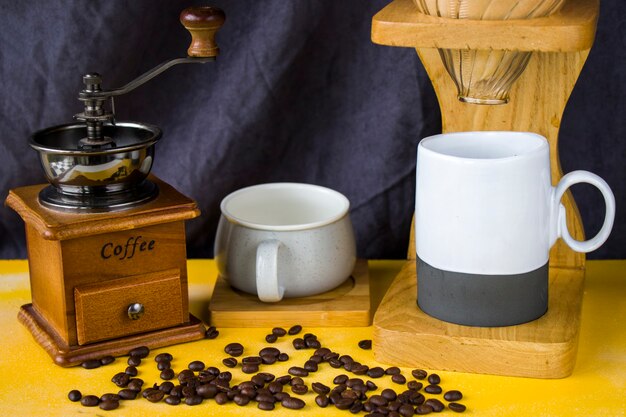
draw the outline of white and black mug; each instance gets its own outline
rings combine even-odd
[[[606,241],[612,228],[615,214],[615,199],[607,183],[595,174],[585,171],[574,171],[563,176],[555,188],[551,184],[549,145],[545,138],[535,133],[502,131],[498,132],[464,132],[440,134],[423,139],[417,147],[415,228],[418,276],[418,305],[425,313],[442,320],[463,325],[482,326],[503,326],[519,324],[539,318],[548,310],[548,261],[550,249],[559,237],[576,252],[594,251]],[[567,189],[575,183],[589,183],[598,188],[604,197],[606,210],[603,226],[594,238],[581,242],[572,238],[567,228],[566,211],[560,200]]]

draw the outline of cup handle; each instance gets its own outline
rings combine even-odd
[[[272,239],[263,241],[258,245],[256,255],[256,286],[259,299],[264,302],[278,302],[283,298],[284,292],[284,287],[280,286],[278,282],[278,273],[277,269],[278,251],[282,245],[279,240]]]
[[[558,237],[562,237],[566,244],[575,251],[585,253],[590,252],[600,247],[608,238],[614,223],[615,211],[615,198],[608,184],[599,176],[587,171],[580,170],[570,172],[562,177],[556,188],[553,188],[553,206],[556,209],[555,218],[559,220],[553,224],[557,228],[555,237],[553,241]],[[565,209],[560,203],[562,196],[569,187],[578,183],[587,183],[596,187],[602,194],[604,198],[606,207],[604,221],[601,229],[593,238],[585,241],[577,241],[571,236],[567,227],[567,221]]]

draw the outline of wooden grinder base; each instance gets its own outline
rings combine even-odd
[[[141,346],[147,346],[152,349],[201,339],[205,337],[205,325],[193,315],[189,315],[189,322],[178,326],[151,332],[83,345],[69,346],[47,325],[45,321],[30,304],[22,306],[18,314],[18,321],[30,331],[37,342],[51,357],[56,364],[65,367],[78,365],[87,360],[101,358],[106,355],[116,356],[126,355],[131,349]]]
[[[429,316],[418,308],[416,302],[417,292],[416,269],[415,261],[407,261],[401,272],[395,279],[382,301],[374,319],[374,332],[375,356],[378,361],[409,367],[502,375],[544,378],[561,378],[570,375],[574,367],[577,350],[584,279],[584,269],[550,268],[548,312],[537,320],[516,326],[498,327],[472,327],[447,323]]]
[[[256,296],[233,289],[224,279],[219,277],[209,306],[211,324],[218,327],[261,327],[288,326],[296,324],[312,327],[368,326],[370,322],[370,299],[368,266],[366,260],[357,260],[352,277],[336,289],[315,296],[285,299],[277,303],[263,303]]]

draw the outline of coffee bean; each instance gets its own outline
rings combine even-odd
[[[251,382],[252,382],[255,388],[260,388],[264,387],[266,382],[264,376],[260,374],[256,374],[251,378]]]
[[[175,377],[175,373],[173,369],[169,368],[164,370],[160,373],[160,378],[163,380],[170,380],[174,378]]]
[[[292,380],[292,376],[290,375],[286,375],[276,378],[276,382],[278,382],[282,385],[284,385],[288,384]]]
[[[405,384],[406,382],[406,377],[405,377],[401,374],[396,374],[398,375],[393,375],[391,378],[392,382],[396,383],[397,384]]]
[[[223,371],[225,372],[221,372],[218,376],[217,374],[217,379],[224,381],[231,381],[232,379],[232,373],[228,371]]]
[[[428,374],[427,373],[427,372],[421,369],[415,369],[411,371],[413,377],[419,380],[422,380],[426,378]]]
[[[141,358],[138,356],[130,356],[127,361],[127,364],[130,366],[139,366],[141,363]]]
[[[128,389],[138,392],[141,391],[144,382],[142,379],[136,378],[132,378],[129,382],[127,386]]]
[[[276,357],[281,353],[280,350],[274,347],[264,347],[266,348],[262,348],[259,352],[259,356],[272,356]]]
[[[415,414],[422,415],[429,414],[433,412],[433,410],[431,406],[424,404],[420,405],[415,408]]]
[[[108,355],[101,358],[100,359],[100,364],[104,366],[114,362],[115,360],[116,359],[112,356]]]
[[[440,384],[441,380],[439,375],[433,373],[428,376],[428,382],[431,384]]]
[[[180,385],[176,385],[169,393],[170,396],[179,397],[183,398],[183,394],[182,392],[184,387]]]
[[[140,346],[129,351],[128,355],[131,356],[140,357],[138,358],[142,359],[148,356],[150,352],[150,349],[146,346]]]
[[[352,414],[356,414],[360,413],[363,409],[363,405],[362,402],[357,400],[353,404],[349,409],[349,410]]]
[[[269,402],[273,403],[276,401],[272,393],[258,393],[254,398],[255,401],[260,402]]]
[[[99,359],[90,359],[92,360],[88,360],[81,363],[81,366],[86,369],[94,369],[99,367],[102,365]]]
[[[466,410],[466,406],[462,404],[454,402],[452,402],[448,404],[448,408],[453,411],[456,412],[463,412]]]
[[[219,392],[215,397],[214,399],[217,404],[219,405],[223,405],[229,402],[230,401],[226,393],[224,392]]]
[[[329,365],[332,367],[336,369],[342,367],[343,365],[341,361],[337,358],[332,358],[328,360]]]
[[[100,396],[100,400],[101,402],[106,401],[119,401],[120,399],[119,395],[118,394],[110,393],[106,393]]]
[[[259,365],[254,363],[245,363],[244,365],[243,363],[241,369],[243,373],[249,374],[253,374],[258,372],[259,370]]]
[[[386,375],[393,375],[400,374],[401,372],[400,368],[393,366],[386,369],[385,372]]]
[[[165,393],[157,389],[148,389],[144,391],[143,396],[149,401],[155,403],[160,401],[164,398],[165,394]]]
[[[154,360],[155,360],[155,362],[167,361],[169,362],[173,360],[173,356],[169,353],[164,352],[166,353],[161,353],[157,355],[156,356]]]
[[[185,404],[191,406],[193,406],[201,404],[204,400],[201,396],[197,395],[193,395],[185,398]]]
[[[161,371],[172,368],[171,367],[171,363],[170,361],[162,360],[157,363],[157,368],[160,372]]]
[[[442,412],[445,407],[443,403],[437,399],[433,398],[429,398],[431,399],[426,400],[424,404],[430,406],[433,410],[435,412]]]
[[[304,377],[308,376],[309,372],[303,368],[302,367],[294,366],[290,368],[289,367],[288,373],[291,375],[295,376]]]
[[[278,361],[283,362],[288,361],[289,359],[289,355],[287,353],[281,352],[277,357]]]
[[[179,405],[181,402],[181,398],[177,396],[173,396],[169,395],[171,396],[166,397],[164,401],[169,405]]]
[[[194,386],[184,386],[182,387],[181,396],[184,397],[191,397],[197,395],[197,394],[196,390]]]
[[[309,361],[316,362],[314,363],[319,364],[323,362],[324,362],[323,357],[319,355],[313,354],[309,359]]]
[[[306,371],[311,372],[317,372],[318,370],[318,363],[312,360],[307,360],[309,361],[306,361],[303,367]]]
[[[353,363],[354,361],[354,360],[351,356],[347,355],[341,355],[338,359],[344,364],[349,363]]]
[[[400,415],[404,417],[409,417],[413,416],[414,413],[415,415],[415,411],[414,407],[408,404],[402,404],[397,410]]]
[[[239,406],[244,406],[246,405],[250,402],[250,398],[247,396],[239,394],[238,394],[234,396],[233,401],[233,402]]]
[[[273,334],[279,337],[282,337],[286,335],[288,331],[281,327],[274,327],[271,332]]]
[[[267,336],[266,334],[265,341],[268,343],[274,343],[277,341],[278,337],[277,335],[273,334],[268,334]]]
[[[315,402],[319,407],[324,408],[328,406],[330,402],[329,398],[324,394],[321,394],[321,393],[315,397]]]
[[[293,347],[297,350],[301,350],[306,348],[306,344],[303,338],[295,338],[292,342]]]
[[[350,371],[356,375],[364,375],[368,373],[369,368],[367,365],[359,364],[361,363],[354,362],[351,367]]]
[[[296,385],[300,385],[304,384],[304,380],[300,377],[296,376],[297,377],[293,377],[289,382],[290,387],[291,386]]]
[[[304,384],[296,384],[291,387],[291,391],[296,394],[301,395],[303,395],[307,393],[308,391],[308,386]]]
[[[422,394],[414,392],[416,394],[410,398],[410,403],[415,406],[423,404],[425,402],[425,398]]]
[[[383,368],[381,367],[372,367],[374,368],[370,368],[367,372],[367,375],[372,378],[379,378],[385,375],[385,372]]]
[[[316,349],[315,353],[314,351],[314,356],[318,356],[322,358],[323,361],[328,359],[323,359],[325,356],[331,353],[333,353],[330,349],[323,347]]]
[[[376,406],[385,406],[388,404],[388,400],[384,397],[381,395],[371,395],[368,400],[370,403]]]
[[[319,394],[328,394],[330,391],[330,387],[327,386],[319,382],[316,382],[312,383],[311,387],[313,391]]]
[[[269,411],[273,410],[275,407],[274,402],[272,401],[259,401],[257,405],[257,408],[261,409],[259,410]]]
[[[343,397],[334,402],[334,404],[337,409],[344,410],[351,408],[355,401],[355,400],[356,399]]]
[[[275,397],[276,401],[281,402],[285,399],[290,397],[290,395],[286,392],[281,392],[274,394],[274,399]]]
[[[366,350],[370,350],[372,347],[372,340],[368,339],[364,340],[362,340],[358,342],[359,349],[360,348]]]
[[[283,388],[283,386],[280,382],[276,381],[272,381],[268,386],[269,391],[273,394],[275,394],[279,392],[282,392]]]
[[[244,364],[254,364],[259,365],[263,363],[262,358],[259,356],[247,356],[249,357],[244,357],[241,362]]]
[[[295,335],[301,332],[302,330],[302,326],[298,325],[294,325],[288,330],[288,334],[291,335]]]
[[[421,389],[422,389],[423,385],[421,382],[419,382],[412,380],[414,381],[410,381],[407,383],[407,387],[409,390],[418,391]]]
[[[278,360],[278,357],[276,356],[264,355],[260,357],[262,358],[261,359],[263,364],[270,365],[274,363]]]
[[[132,377],[137,376],[138,372],[137,368],[133,366],[129,366],[125,369],[125,373]]]
[[[137,396],[138,392],[130,389],[129,388],[125,388],[125,389],[120,390],[117,395],[118,395],[120,399],[127,400],[134,400]]]
[[[192,361],[192,362],[188,364],[188,369],[195,372],[198,372],[204,369],[206,367],[205,366],[204,362],[197,360],[196,361]]]
[[[337,360],[337,362],[340,355],[338,353],[334,352],[330,352],[322,356],[324,361],[336,360]]]
[[[433,384],[426,386],[424,389],[424,391],[430,394],[439,394],[442,392],[442,388],[438,385]]]
[[[224,365],[229,368],[233,368],[237,366],[238,362],[236,358],[232,357],[229,357],[222,360],[223,365]]]
[[[334,384],[338,385],[345,384],[349,379],[349,377],[347,375],[343,374],[336,376],[333,381]]]
[[[364,383],[363,379],[359,378],[351,378],[346,381],[346,383],[347,387],[351,388],[356,385],[358,384],[362,384]]]
[[[310,338],[306,338],[308,339],[304,339],[305,344],[307,348],[313,349],[317,349],[321,347],[321,343],[316,339]]]
[[[262,372],[258,374],[258,375],[263,377],[266,383],[269,383],[275,380],[276,378],[277,377],[273,374],[265,372]]]
[[[298,398],[293,397],[289,397],[282,400],[281,403],[282,406],[289,409],[301,409],[306,405],[304,401]]]
[[[158,388],[160,390],[167,394],[169,394],[174,387],[174,385],[172,382],[168,381],[166,381],[159,385]]]
[[[68,394],[68,399],[73,402],[75,402],[80,401],[82,397],[82,393],[78,390],[71,390]]]
[[[94,407],[98,405],[100,401],[98,397],[94,395],[87,395],[82,397],[80,401],[82,406],[89,407]]]
[[[378,386],[373,382],[368,380],[366,383],[366,386],[367,390],[372,391],[374,391],[378,389]]]
[[[119,401],[114,401],[110,400],[108,401],[101,401],[99,405],[100,409],[107,411],[117,409],[119,406]]]
[[[449,390],[451,391],[447,391],[444,395],[444,399],[447,401],[451,402],[455,402],[463,398],[463,396],[461,392],[457,390]]]
[[[196,388],[196,393],[205,399],[209,399],[213,398],[217,395],[218,391],[218,387],[213,384],[204,384]]]
[[[380,395],[388,401],[392,401],[396,400],[397,396],[396,392],[394,390],[387,388],[382,391]]]
[[[242,344],[234,342],[236,343],[231,343],[225,346],[224,351],[231,356],[236,357],[240,356],[243,354],[244,348]]]
[[[210,326],[205,332],[205,337],[208,339],[214,339],[218,337],[219,333],[215,326]]]
[[[129,383],[131,376],[123,372],[119,372],[112,377],[111,381],[116,385],[119,387],[126,387]]]

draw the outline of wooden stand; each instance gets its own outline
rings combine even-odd
[[[130,349],[142,345],[154,348],[204,338],[204,325],[188,312],[188,300],[184,220],[198,216],[199,212],[195,203],[155,177],[150,178],[159,186],[159,196],[153,201],[129,210],[94,214],[70,213],[47,209],[39,204],[37,197],[44,185],[27,186],[10,191],[6,204],[16,211],[26,223],[32,303],[21,307],[18,317],[59,366],[72,366],[101,356],[127,354]]]
[[[551,154],[552,181],[555,185],[562,176],[558,152],[558,133],[565,106],[593,43],[599,7],[598,0],[569,0],[560,12],[550,17],[526,20],[492,21],[460,20],[431,17],[418,13],[411,0],[395,0],[373,18],[372,41],[386,45],[414,47],[424,64],[438,97],[442,115],[443,132],[482,130],[534,131],[549,139]],[[550,378],[565,377],[573,370],[579,329],[585,259],[584,254],[574,252],[559,240],[550,253],[550,291],[549,314],[532,323],[504,328],[472,328],[440,322],[425,315],[416,305],[414,231],[412,230],[407,264],[392,285],[374,317],[374,351],[377,361],[470,372]],[[463,103],[457,100],[456,87],[443,66],[437,48],[462,49],[493,49],[533,51],[528,66],[511,90],[509,104],[490,106]],[[582,223],[571,194],[567,193],[562,202],[566,209],[570,233],[577,239],[585,239]],[[563,282],[569,282],[575,292],[565,291],[566,298],[557,300],[554,295],[563,294]]]
[[[370,322],[370,300],[368,264],[366,260],[358,260],[352,275],[346,282],[334,290],[314,296],[299,298],[284,299],[277,303],[263,303],[256,296],[233,289],[222,277],[218,279],[209,307],[211,324],[220,327],[259,327],[290,326],[296,324],[313,327],[369,326]]]

